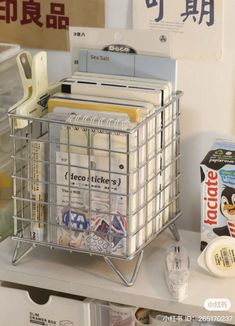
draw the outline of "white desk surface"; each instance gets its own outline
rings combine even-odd
[[[200,253],[200,236],[198,233],[186,231],[180,231],[182,244],[186,247],[190,254],[191,264],[191,270],[189,288],[189,297],[182,303],[174,302],[171,298],[164,280],[163,265],[166,248],[175,241],[169,231],[166,231],[161,235],[145,249],[143,262],[136,282],[133,287],[128,287],[124,286],[108,266],[102,257],[90,256],[86,254],[72,253],[55,249],[51,250],[46,247],[37,247],[23,259],[16,267],[11,264],[13,252],[16,242],[8,238],[0,244],[0,280],[37,287],[82,296],[141,307],[145,307],[157,310],[187,315],[201,316],[212,315],[229,315],[233,316],[233,320],[232,324],[235,324],[235,283],[234,279],[219,279],[211,276],[202,270],[197,264],[197,258]],[[203,307],[204,301],[209,298],[228,298],[232,303],[232,307],[230,311],[225,313],[209,313]],[[118,266],[128,275],[128,271],[132,270],[133,262],[123,261],[117,261]]]

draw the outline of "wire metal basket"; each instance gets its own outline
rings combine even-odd
[[[13,146],[13,165],[14,237],[17,243],[12,262],[17,263],[30,251],[38,245],[103,256],[107,262],[123,281],[127,285],[132,285],[135,281],[143,255],[143,250],[155,237],[169,226],[176,239],[180,238],[174,223],[181,214],[179,207],[180,145],[179,116],[179,104],[182,93],[178,92],[166,105],[158,108],[142,121],[137,124],[92,116],[48,114],[40,118],[24,117],[16,114],[16,109],[12,109],[9,113]],[[111,259],[116,258],[129,260],[138,257],[133,275],[130,281],[120,272]],[[25,128],[16,128],[18,118],[24,121]],[[30,246],[22,252],[19,245],[24,242]]]

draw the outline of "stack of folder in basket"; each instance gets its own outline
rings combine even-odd
[[[165,187],[163,196],[161,191],[171,177],[171,168],[163,170],[162,166],[172,159],[172,147],[171,142],[173,130],[173,114],[171,104],[163,112],[162,107],[171,98],[172,88],[170,83],[162,80],[96,74],[79,72],[62,82],[62,92],[54,94],[48,101],[48,115],[51,121],[56,121],[50,124],[51,146],[50,155],[51,169],[51,198],[55,204],[55,208],[50,215],[50,223],[54,225],[53,238],[57,244],[84,250],[111,254],[119,256],[129,256],[133,254],[142,246],[169,220],[169,208],[162,209],[170,199],[170,187]]]

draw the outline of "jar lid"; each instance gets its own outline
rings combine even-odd
[[[217,238],[210,242],[204,250],[199,257],[198,262],[200,266],[208,271],[214,275],[220,277],[235,277],[235,238],[227,236],[222,236]]]

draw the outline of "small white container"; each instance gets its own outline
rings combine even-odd
[[[213,275],[219,277],[235,277],[235,238],[227,236],[220,236],[210,242],[201,254],[198,259],[198,264],[204,269]]]

